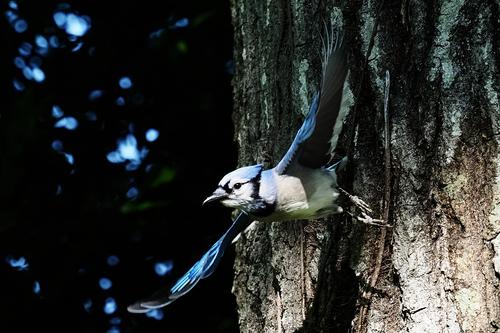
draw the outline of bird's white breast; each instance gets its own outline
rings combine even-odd
[[[277,200],[276,211],[272,218],[278,220],[295,219],[317,217],[341,211],[340,207],[334,203],[339,194],[337,188],[336,177],[334,172],[329,172],[323,169],[313,169],[298,167],[287,175],[277,175]]]

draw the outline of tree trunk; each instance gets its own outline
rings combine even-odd
[[[286,223],[260,223],[237,243],[234,289],[239,309],[241,332],[496,332],[500,326],[500,183],[499,38],[499,1],[438,1],[434,3],[411,1],[354,1],[336,2],[312,0],[279,1],[271,0],[232,0],[232,9],[235,37],[234,119],[241,166],[258,162],[272,167],[286,151],[307,112],[312,95],[319,87],[322,24],[332,19],[344,27],[349,53],[350,74],[345,87],[345,104],[350,110],[339,144],[346,149],[350,160],[344,186],[370,204],[376,217],[383,216],[384,196],[390,194],[388,222],[394,227],[387,229],[360,224],[346,214],[316,221],[299,221]],[[383,100],[385,69],[391,72],[389,115],[391,160],[385,169]],[[384,175],[389,175],[390,186],[384,184]]]

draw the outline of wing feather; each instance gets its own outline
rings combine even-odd
[[[339,116],[342,99],[343,87],[347,72],[347,62],[345,49],[342,35],[338,33],[334,34],[332,29],[325,29],[326,38],[322,40],[323,50],[322,65],[323,73],[320,93],[314,95],[309,112],[290,147],[282,159],[274,169],[279,174],[285,174],[291,164],[297,162],[304,166],[312,168],[318,168],[325,165],[330,159],[329,152],[336,147],[338,135],[333,136],[334,128],[340,132],[341,126],[336,126],[337,123],[343,121],[343,115]]]
[[[141,300],[129,306],[127,311],[135,313],[145,313],[152,309],[159,308],[168,305],[177,299],[181,297],[193,289],[200,280],[206,278],[212,274],[219,263],[223,255],[226,248],[231,244],[232,240],[244,230],[252,223],[252,219],[245,213],[241,212],[227,231],[209,250],[200,260],[193,265],[191,269],[182,276],[171,288],[161,290],[150,297]]]

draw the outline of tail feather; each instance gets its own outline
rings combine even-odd
[[[200,280],[206,278],[212,274],[218,265],[223,255],[226,248],[231,244],[232,240],[236,237],[252,223],[252,219],[245,213],[241,212],[228,230],[209,250],[200,260],[193,265],[191,269],[186,273],[169,289],[163,289],[159,291],[152,296],[138,301],[127,308],[128,311],[134,313],[144,313],[150,310],[166,306],[186,294],[193,289]]]

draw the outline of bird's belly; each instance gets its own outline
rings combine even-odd
[[[274,215],[275,220],[300,219],[305,219],[317,217],[341,211],[340,207],[335,204],[335,201],[339,195],[335,177],[327,173],[319,172],[311,175],[306,179],[290,176],[281,180],[281,184],[278,195],[278,200],[279,204]]]

